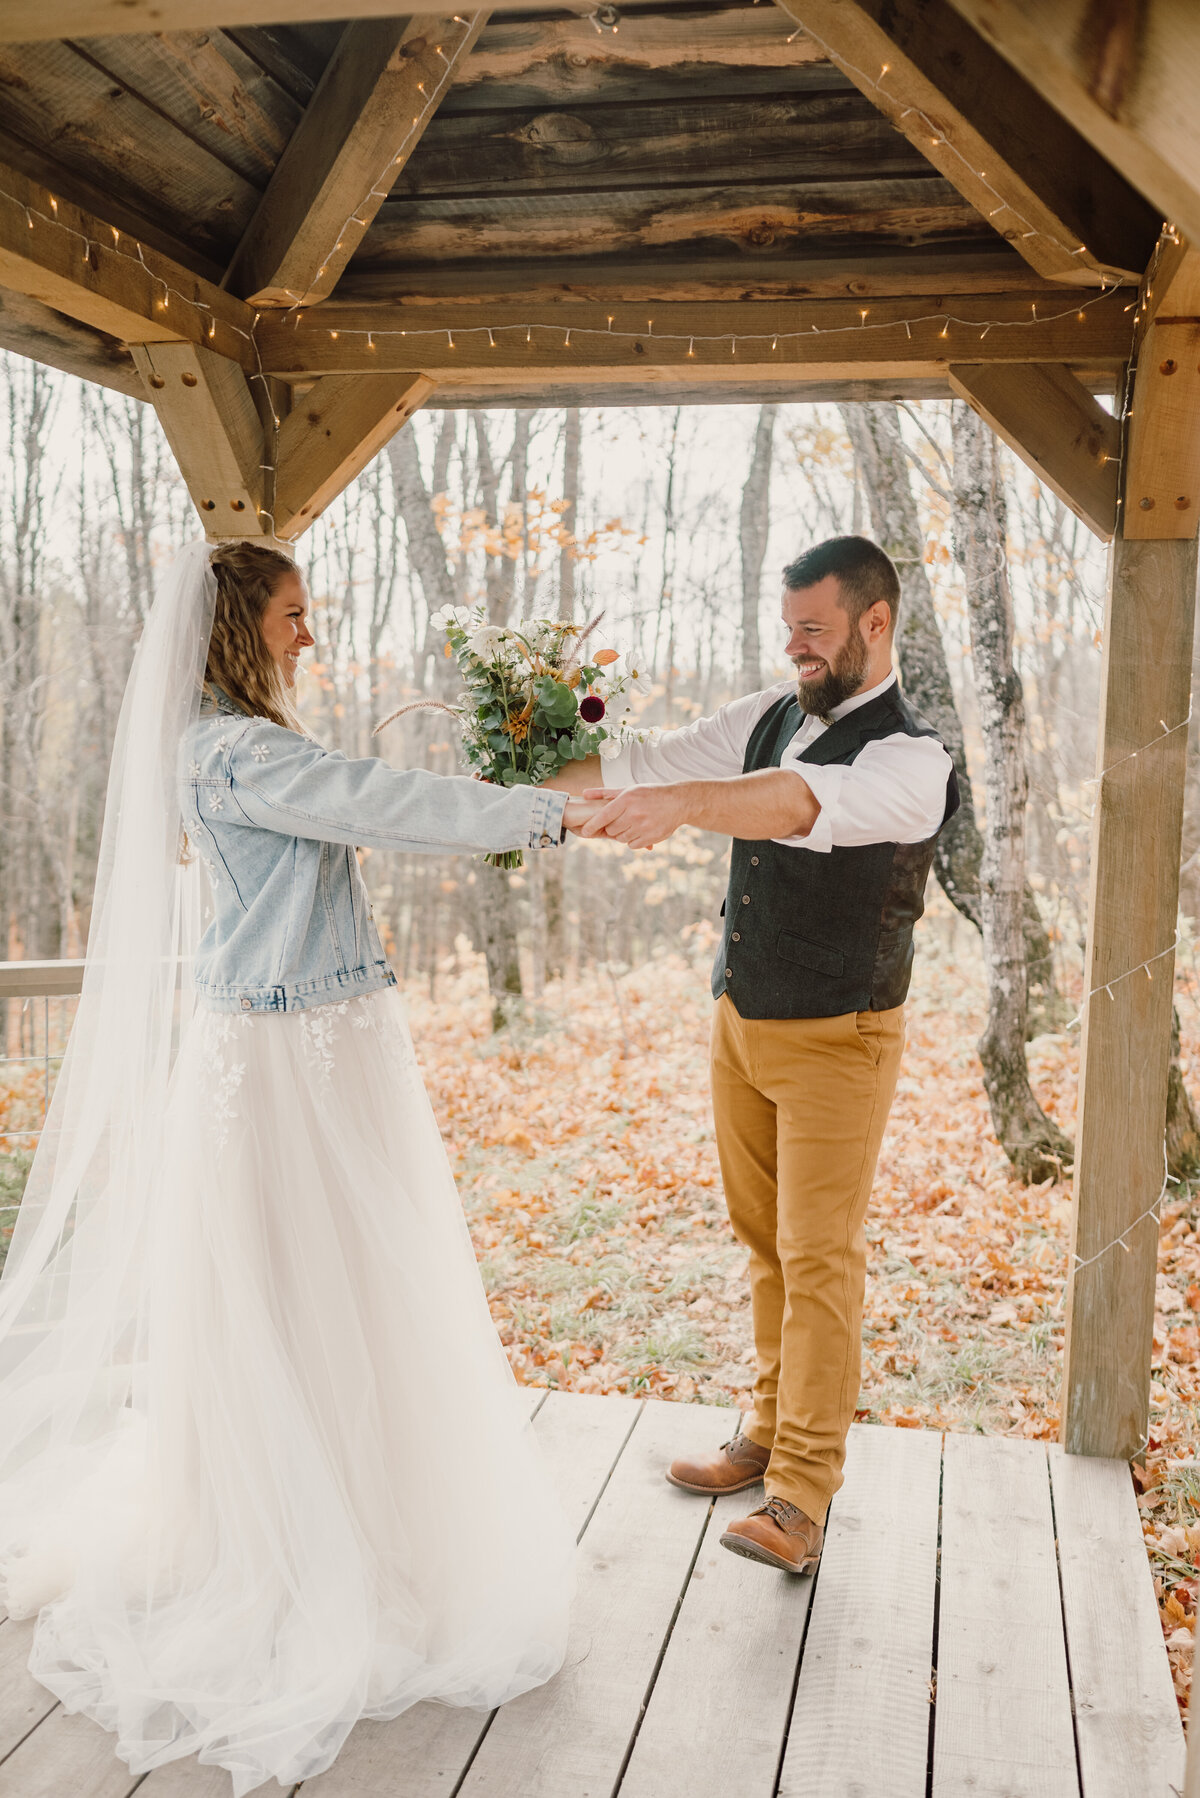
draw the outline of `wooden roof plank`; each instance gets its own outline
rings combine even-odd
[[[1120,426],[1065,366],[1057,364],[969,364],[951,364],[948,373],[953,392],[967,401],[1049,488],[1104,542],[1110,540],[1116,528],[1120,461]]]
[[[219,32],[198,30],[143,38],[115,37],[91,40],[77,46],[125,87],[151,104],[178,128],[260,192],[266,185],[302,113],[290,95],[229,37]]]
[[[1200,242],[1200,117],[1196,102],[1200,68],[1200,10],[1189,0],[1143,0],[1142,5],[1105,12],[1082,0],[1059,0],[1051,7],[1039,0],[951,0],[955,8],[1094,147],[1186,234]]]
[[[803,33],[794,37],[794,28],[775,7],[729,7],[717,10],[672,8],[668,12],[624,14],[618,32],[598,32],[589,17],[514,19],[493,13],[473,50],[458,70],[444,109],[454,114],[495,105],[548,106],[587,102],[601,91],[618,103],[669,98],[681,89],[715,96],[735,83],[738,94],[795,92],[812,85],[844,90],[845,79]]]
[[[944,0],[778,0],[783,7],[984,217],[988,217],[1040,273],[1066,282],[1088,285],[1141,273],[1152,250],[1160,221],[1127,181]]]
[[[225,260],[229,241],[251,214],[258,198],[257,190],[194,139],[178,131],[160,112],[66,42],[0,48],[0,90],[4,95],[4,126],[33,144],[51,146],[56,162],[98,187],[117,192],[140,211],[166,224],[177,236],[194,239],[201,253]]]
[[[748,188],[731,184],[531,195],[387,201],[355,258],[352,271],[396,263],[405,267],[474,258],[570,259],[647,253],[663,271],[672,255],[701,248],[739,260],[749,274],[799,246],[845,249],[891,242],[902,248],[924,243],[971,241],[988,235],[976,213],[945,181],[933,179],[762,184]]]
[[[391,199],[476,196],[493,192],[504,198],[557,191],[613,192],[627,188],[773,182],[850,181],[938,178],[918,151],[856,91],[815,94],[611,103],[600,86],[592,104],[544,111],[527,108],[437,115],[431,120],[420,145],[393,183]]]
[[[449,80],[456,58],[469,52],[486,15],[479,12],[465,25],[445,14],[358,21],[348,27],[276,169],[229,269],[229,285],[259,305],[287,305],[320,300],[329,295],[380,206],[387,188],[412,151]]]

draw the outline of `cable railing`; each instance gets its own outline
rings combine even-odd
[[[0,1244],[6,1242],[17,1209],[27,1163],[39,1139],[82,985],[84,961],[70,960],[0,962]]]

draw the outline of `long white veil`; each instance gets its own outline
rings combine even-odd
[[[135,656],[121,711],[111,765],[83,985],[76,1016],[0,1281],[0,1557],[6,1559],[27,1549],[30,1519],[63,1499],[65,1483],[117,1433],[136,1399],[144,1348],[144,1295],[140,1268],[149,1195],[164,1158],[163,1130],[169,1077],[178,1043],[191,1011],[190,960],[202,930],[206,891],[198,865],[184,858],[177,783],[181,741],[198,712],[216,588],[205,542],[189,544],[165,571]]]

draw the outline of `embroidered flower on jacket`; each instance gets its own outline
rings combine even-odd
[[[257,743],[252,746],[252,754],[255,761],[261,763],[268,759],[270,754],[270,747],[262,743]]]
[[[201,764],[197,761],[192,761],[189,766],[189,775],[193,778],[198,778],[201,774]]]
[[[208,803],[210,812],[215,814],[223,809],[223,795],[219,793],[213,793],[208,796]]]

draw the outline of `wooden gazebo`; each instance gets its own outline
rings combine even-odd
[[[1095,1546],[1105,1532],[1061,1468],[1078,1456],[1127,1461],[1146,1441],[1200,497],[1200,247],[1200,11],[1183,0],[696,0],[402,16],[374,0],[4,0],[0,15],[0,345],[153,403],[208,535],[297,538],[418,407],[962,395],[1111,548],[1093,859],[1060,1485],[1068,1511]],[[1081,1771],[1085,1795],[1120,1792],[1161,1706],[1161,1691]],[[933,1792],[1074,1792],[1063,1783],[940,1779],[934,1759]],[[466,1751],[441,1783],[329,1785],[329,1791],[473,1791]],[[780,1760],[786,1792],[902,1791],[837,1775],[811,1789]],[[1179,1778],[1177,1731],[1145,1789],[1165,1796]],[[604,1789],[585,1778],[511,1787],[561,1798]],[[1129,1495],[1111,1498],[1127,1549],[1137,1524]],[[1006,1734],[983,1705],[978,1727]]]

